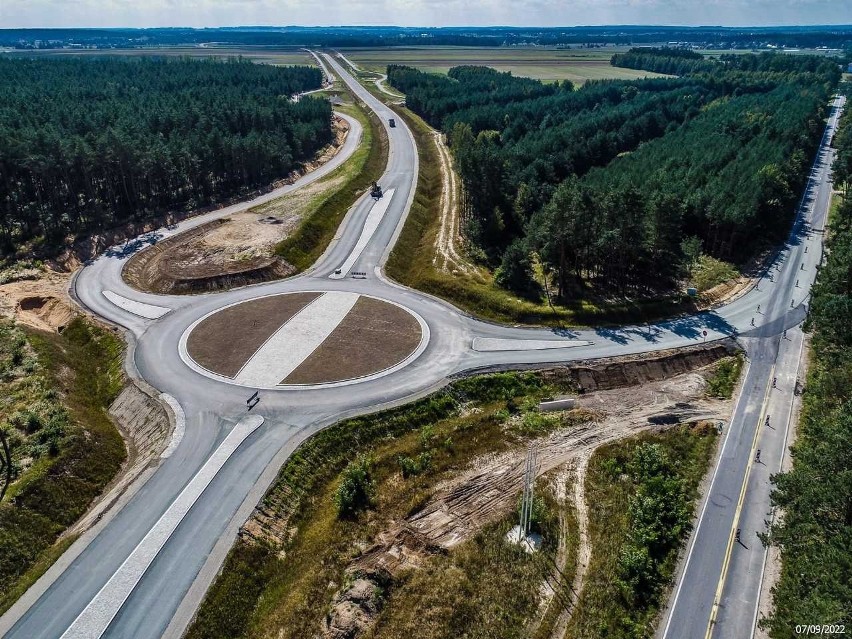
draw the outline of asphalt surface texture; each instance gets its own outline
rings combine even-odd
[[[364,228],[375,202],[367,193],[349,210],[328,250],[308,272],[294,278],[218,293],[190,296],[159,296],[137,292],[122,281],[121,270],[128,257],[161,237],[188,229],[228,210],[202,216],[111,249],[80,271],[73,281],[72,295],[89,311],[128,330],[130,343],[127,370],[178,401],[186,416],[185,432],[179,444],[120,508],[115,508],[92,530],[75,543],[48,573],[0,620],[0,632],[13,639],[52,638],[66,636],[151,638],[182,635],[238,532],[290,453],[310,435],[340,419],[407,402],[441,388],[453,374],[492,367],[555,363],[670,349],[740,335],[751,357],[745,391],[728,432],[710,499],[727,502],[702,519],[683,586],[670,625],[670,637],[704,636],[728,542],[731,520],[753,447],[753,435],[767,376],[777,357],[782,330],[800,324],[823,240],[815,227],[822,221],[829,152],[824,145],[809,191],[816,200],[803,206],[794,231],[775,262],[772,283],[769,270],[756,288],[725,307],[652,325],[570,331],[511,328],[477,321],[447,303],[389,281],[381,271],[413,200],[418,170],[417,146],[403,120],[365,89],[333,57],[323,54],[324,69],[340,78],[384,122],[390,145],[387,169],[378,183],[394,195],[364,245]],[[193,323],[217,309],[259,296],[296,291],[350,291],[386,299],[414,311],[428,325],[429,341],[416,358],[392,374],[350,385],[260,391],[257,405],[248,410],[249,389],[209,377],[189,368],[179,353],[182,336]],[[152,531],[161,531],[164,515],[171,517],[189,486],[197,495],[140,573],[129,593],[113,586],[116,574],[125,574]],[[234,439],[228,437],[248,415],[263,417],[263,423],[245,436],[211,476],[209,461]],[[105,296],[107,292],[169,311],[153,320],[121,308]],[[751,574],[736,550],[727,573]],[[767,507],[757,498],[740,512],[762,517]],[[508,344],[512,349],[473,349],[473,343]],[[735,607],[729,605],[719,617],[719,629]],[[774,463],[768,443],[763,461]],[[757,549],[753,531],[748,545]],[[835,113],[826,134],[833,132]],[[337,164],[348,157],[342,150]],[[805,244],[811,249],[802,260]]]

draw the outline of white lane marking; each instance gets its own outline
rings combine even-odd
[[[337,327],[356,303],[361,294],[346,292],[326,292],[306,306],[281,327],[258,349],[235,376],[234,381],[238,384],[262,388],[276,386],[305,361]]]
[[[165,544],[190,509],[226,462],[244,440],[263,423],[264,417],[257,415],[244,418],[236,425],[216,450],[119,568],[64,633],[60,639],[97,639],[101,637]]]
[[[170,442],[160,456],[162,460],[170,457],[180,444],[183,438],[185,430],[185,414],[179,402],[173,397],[163,392],[160,397],[163,401],[167,403],[172,410],[175,416],[175,427]]]
[[[148,319],[157,319],[170,312],[172,308],[157,306],[133,300],[118,294],[110,290],[104,290],[102,293],[104,297],[116,306],[135,315]]]
[[[340,273],[334,273],[328,277],[332,279],[344,279],[363,251],[378,228],[388,208],[394,193],[396,189],[390,189],[384,193],[382,198],[375,202],[368,215],[360,236],[355,246],[349,256],[339,268]]]
[[[747,394],[745,383],[752,362],[747,359],[745,368],[741,372],[742,385],[729,420],[721,450],[718,454],[708,491],[702,496],[704,502],[699,515],[692,530],[683,570],[676,576],[677,586],[672,600],[667,612],[667,620],[662,635],[662,639],[667,639],[670,628],[685,579],[693,554],[695,546],[710,500],[718,473],[721,467],[727,446],[732,430],[733,421],[742,399]]]
[[[472,349],[479,352],[492,352],[515,351],[556,349],[591,345],[593,342],[580,340],[544,340],[522,339],[485,338],[479,337],[473,340],[472,345]]]

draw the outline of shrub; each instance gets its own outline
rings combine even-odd
[[[708,380],[707,394],[712,397],[727,399],[731,398],[738,382],[743,364],[743,358],[741,354],[737,356],[723,359],[719,362],[713,375]]]
[[[376,490],[375,482],[371,475],[372,460],[365,456],[360,456],[346,467],[342,474],[342,480],[335,495],[335,503],[337,507],[339,517],[344,518],[353,517],[362,510],[372,505]]]
[[[403,477],[407,478],[418,475],[429,470],[432,460],[432,451],[424,451],[415,458],[407,456],[399,455],[398,460]]]

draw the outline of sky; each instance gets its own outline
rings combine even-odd
[[[561,26],[623,24],[753,26],[821,24],[852,24],[852,1],[848,0],[0,0],[0,28],[97,27],[201,27],[259,25],[294,25],[317,26],[344,25],[454,26],[505,25],[514,26]]]

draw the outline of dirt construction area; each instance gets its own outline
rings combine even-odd
[[[534,442],[537,453],[537,472],[538,476],[564,468],[582,477],[591,454],[602,445],[644,431],[680,423],[725,422],[730,418],[731,401],[708,398],[705,394],[709,369],[696,370],[664,379],[632,385],[622,364],[615,364],[610,372],[618,372],[617,388],[588,392],[577,397],[572,427],[558,430]],[[516,506],[517,496],[523,487],[526,453],[525,449],[472,460],[469,470],[447,482],[425,506],[394,530],[384,534],[385,541],[361,558],[365,568],[381,566],[394,574],[412,553],[400,547],[416,542],[416,547],[449,549],[470,538],[488,523],[495,520]],[[579,491],[576,505],[581,525],[581,537],[585,537],[583,524],[586,508]],[[591,381],[590,372],[580,369],[578,377]],[[599,381],[599,385],[610,385],[607,381]]]
[[[71,301],[68,294],[70,275],[66,273],[57,273],[44,269],[21,269],[10,276],[8,281],[0,285],[0,317],[9,317],[32,328],[50,332],[61,332],[78,313]]]
[[[331,292],[303,292],[262,297],[225,308],[201,320],[186,336],[186,354],[200,369],[243,385],[264,388],[286,385],[309,385],[339,382],[367,377],[395,367],[413,356],[425,338],[424,326],[416,316],[402,307],[386,301],[353,293]]]
[[[711,347],[664,353],[654,357],[633,357],[571,365],[544,372],[545,376],[564,379],[566,375],[585,391],[576,396],[573,409],[543,413],[541,419],[549,419],[559,426],[518,447],[471,457],[459,471],[431,486],[413,511],[381,528],[349,564],[346,571],[348,578],[334,597],[324,630],[326,639],[366,636],[378,617],[371,606],[375,599],[361,597],[362,591],[397,579],[404,583],[406,575],[423,568],[430,556],[448,553],[518,507],[518,496],[523,489],[528,445],[537,451],[535,471],[541,482],[555,487],[556,500],[575,514],[576,528],[570,535],[576,550],[570,565],[565,547],[555,557],[552,582],[542,587],[542,606],[556,600],[560,608],[546,636],[561,638],[586,579],[592,551],[585,481],[588,463],[598,447],[646,432],[660,432],[679,424],[700,432],[729,422],[733,401],[708,397],[708,380],[714,373],[717,361],[733,352],[726,344]],[[258,513],[246,528],[248,534],[261,537],[272,531],[263,513]],[[560,595],[559,574],[572,575],[567,597]],[[510,431],[524,420],[522,412],[509,416],[503,427]],[[462,407],[462,417],[483,410],[476,406]],[[561,539],[570,532],[560,518]],[[278,531],[286,531],[279,521]]]

